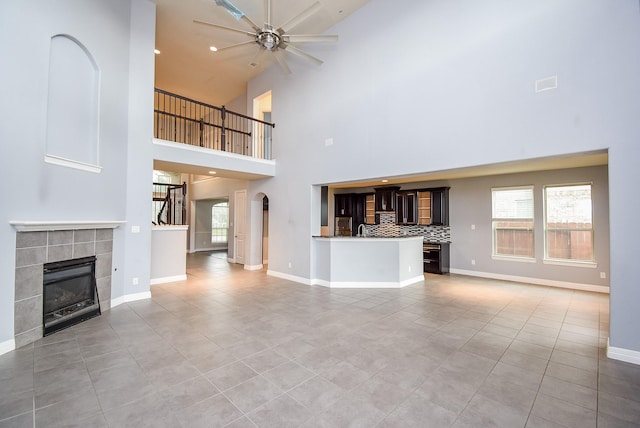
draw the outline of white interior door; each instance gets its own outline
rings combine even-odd
[[[246,190],[235,191],[234,210],[234,244],[235,262],[241,264],[245,264],[245,244],[246,222]]]

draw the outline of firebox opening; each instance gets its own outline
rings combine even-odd
[[[95,275],[95,268],[96,256],[80,258],[44,264],[43,299],[43,323],[45,336],[52,333],[101,314]]]

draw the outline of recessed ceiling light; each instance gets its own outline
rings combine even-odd
[[[382,179],[381,182],[386,183],[390,181],[387,179]]]
[[[213,46],[209,46],[211,47],[209,48],[212,52],[216,52],[218,50],[217,47]]]
[[[215,171],[209,171],[208,173],[212,175],[214,175],[218,173]]]
[[[159,49],[154,49],[154,54],[156,54],[156,55],[161,53]]]

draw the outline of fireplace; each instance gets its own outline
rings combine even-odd
[[[96,260],[95,256],[74,259],[47,263],[43,264],[43,335],[47,335],[101,314],[97,288],[95,270]]]

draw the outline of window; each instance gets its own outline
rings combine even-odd
[[[593,234],[591,184],[580,184],[578,185],[546,186],[545,191],[545,258],[553,260],[576,261],[594,261],[593,244]]]
[[[229,224],[229,207],[228,202],[219,202],[212,206],[212,220],[211,243],[227,243],[228,239],[227,239]]]
[[[501,256],[523,258],[534,258],[534,230],[533,207],[533,186],[512,188],[498,188],[492,189],[492,217],[493,239],[493,256]]]

